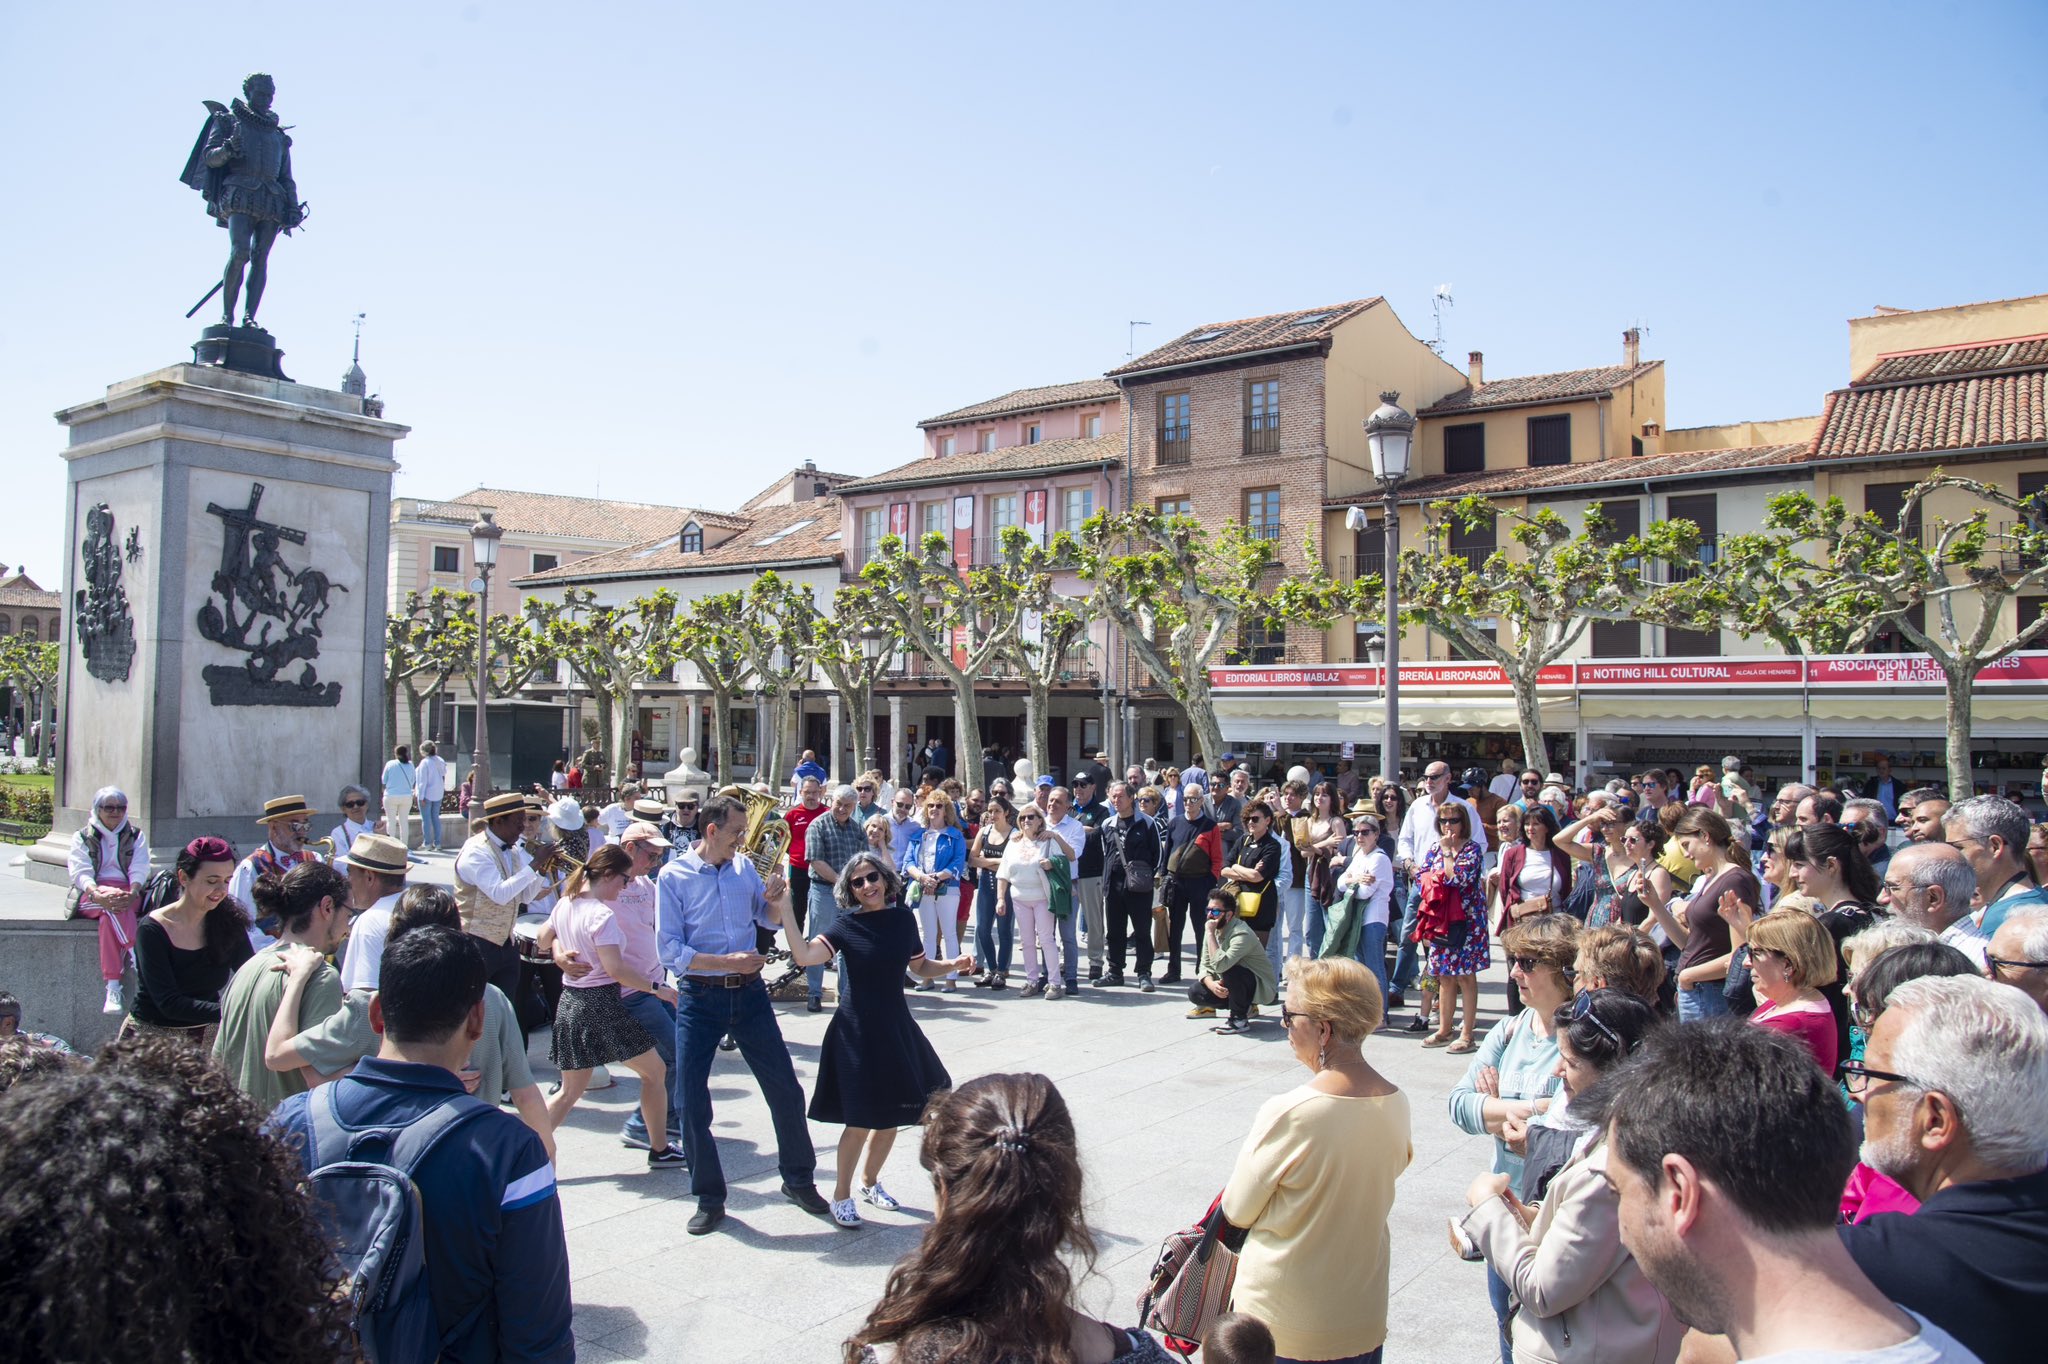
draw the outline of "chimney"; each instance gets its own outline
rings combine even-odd
[[[1641,428],[1642,434],[1645,439],[1653,439],[1661,434],[1661,427],[1659,423],[1651,422],[1644,422]]]
[[[1624,364],[1632,369],[1640,365],[1640,333],[1637,328],[1631,327],[1623,332],[1624,350]]]
[[[1483,353],[1477,350],[1469,352],[1468,367],[1468,382],[1475,390],[1483,384]]]

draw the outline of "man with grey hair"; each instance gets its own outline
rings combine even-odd
[[[853,785],[841,785],[835,789],[829,809],[809,822],[804,834],[806,858],[809,872],[807,936],[822,937],[835,921],[839,911],[835,892],[838,880],[847,862],[866,847],[864,822],[856,817],[858,793]],[[805,967],[808,989],[807,1012],[821,1012],[824,965]],[[839,961],[838,984],[840,1002],[845,1000],[844,961]]]
[[[2023,908],[2010,913],[1990,940],[1984,959],[1987,977],[1995,982],[2015,988],[2048,1014],[2048,908]]]
[[[2048,1296],[2048,1125],[2048,1018],[2022,994],[1974,977],[1922,977],[1895,988],[1871,1032],[1864,1059],[1842,1066],[1849,1093],[1863,1105],[1866,1129],[1860,1159],[1922,1200],[1918,1212],[1878,1214],[1839,1232],[1858,1268],[1890,1299],[1942,1327],[1988,1364],[2013,1364],[2040,1359],[2039,1306]]]
[[[1852,829],[1862,850],[1876,872],[1881,878],[1892,854],[1887,842],[1890,818],[1883,805],[1870,798],[1853,798],[1843,802],[1840,820],[1842,827]]]
[[[1983,966],[1990,935],[1983,932],[1971,914],[1971,901],[1976,889],[1976,875],[1961,852],[1945,843],[1908,844],[1892,857],[1882,877],[1879,902],[1900,920],[1929,930]]]
[[[2024,850],[2032,827],[2025,813],[2014,803],[1996,796],[1976,796],[1951,806],[1943,821],[1944,838],[1967,859],[1976,875],[1979,900],[1983,907],[1977,919],[1985,936],[1994,935],[2008,912],[2026,906],[2048,906],[2048,898],[2035,883]]]

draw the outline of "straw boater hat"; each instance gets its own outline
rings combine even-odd
[[[657,822],[666,817],[668,809],[661,801],[643,798],[633,801],[631,812],[637,820]]]
[[[262,814],[257,822],[261,824],[267,824],[274,821],[307,817],[317,813],[307,802],[303,795],[290,795],[267,800]]]
[[[391,875],[405,875],[409,869],[406,846],[393,838],[372,833],[365,833],[357,836],[348,850],[347,859],[351,865],[370,871]]]
[[[484,802],[483,815],[486,820],[493,820],[512,813],[524,813],[527,807],[526,797],[517,792],[504,792],[489,798]]]
[[[1378,813],[1369,799],[1359,798],[1346,813],[1351,816],[1371,815],[1376,817]]]

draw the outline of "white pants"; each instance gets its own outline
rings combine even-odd
[[[918,912],[924,949],[927,957],[933,960],[956,958],[959,954],[958,926],[959,890],[957,883],[949,882],[944,890],[937,893],[927,892],[919,903]],[[957,978],[957,973],[948,973],[945,979],[950,982]]]
[[[414,797],[407,795],[401,796],[388,794],[383,797],[387,834],[411,848],[409,821]],[[336,849],[337,854],[346,854],[346,849]]]
[[[1016,949],[1025,966],[1029,984],[1036,985],[1046,978],[1040,973],[1049,967],[1052,983],[1060,983],[1064,978],[1064,966],[1059,922],[1050,909],[1049,900],[1033,901],[1012,893],[1012,913],[1016,918]]]

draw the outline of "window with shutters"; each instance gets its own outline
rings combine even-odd
[[[1864,490],[1865,510],[1874,515],[1888,532],[1898,529],[1908,491],[1915,485],[1911,482],[1868,483]],[[1865,653],[1890,654],[1916,652],[1915,648],[1895,618],[1879,629],[1865,648]],[[1917,503],[1903,530],[1908,539],[1923,543],[1922,504]],[[1925,607],[1919,606],[1908,612],[1906,617],[1918,630],[1925,628]]]
[[[1276,453],[1280,450],[1279,383],[1277,379],[1248,380],[1245,389],[1245,423],[1244,454],[1252,455]]]
[[[1483,423],[1468,423],[1445,428],[1445,473],[1482,473],[1485,468],[1485,427]]]
[[[1528,463],[1530,467],[1550,466],[1570,464],[1571,455],[1570,414],[1551,415],[1527,419]]]
[[[1160,395],[1156,463],[1163,465],[1187,463],[1190,457],[1191,435],[1191,395],[1184,391]]]
[[[1642,652],[1641,625],[1634,621],[1596,620],[1590,627],[1590,648],[1592,656],[1598,658],[1639,658]],[[1641,507],[1636,500],[1603,501],[1601,509],[1609,524],[1609,531],[1600,538],[1604,544],[1616,544],[1641,533]]]
[[[1700,529],[1697,563],[1702,566],[1712,564],[1718,558],[1718,511],[1716,494],[1672,496],[1665,507],[1668,519],[1690,521]],[[1667,627],[1664,633],[1664,654],[1673,657],[1717,657],[1722,652],[1721,633],[1718,629],[1702,631]],[[1695,574],[1698,570],[1686,565],[1675,565],[1673,576],[1681,578]]]

